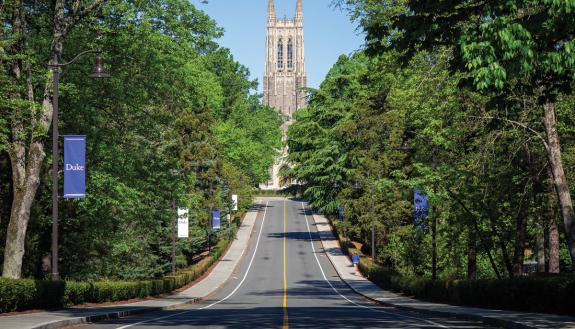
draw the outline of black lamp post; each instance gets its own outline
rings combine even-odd
[[[105,70],[102,64],[101,54],[101,50],[90,50],[79,53],[73,60],[66,63],[59,63],[58,55],[54,55],[53,63],[47,65],[53,72],[53,112],[52,125],[53,127],[52,142],[52,217],[53,221],[52,226],[52,239],[51,243],[52,261],[52,280],[60,280],[58,268],[58,226],[59,222],[58,213],[58,161],[59,157],[58,140],[59,136],[58,127],[58,107],[59,87],[60,69],[65,66],[75,63],[80,58],[84,55],[90,53],[96,53],[96,63],[92,72],[89,76],[92,78],[107,78],[111,76]]]

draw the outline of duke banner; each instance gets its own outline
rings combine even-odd
[[[232,209],[233,211],[237,211],[238,209],[238,195],[234,194],[233,196],[232,194]]]
[[[64,138],[64,198],[85,198],[86,195],[85,190],[85,172],[86,136],[78,135],[66,135]]]
[[[214,209],[212,213],[212,228],[215,229],[220,229],[221,225],[221,216],[220,209]]]
[[[189,210],[185,208],[178,208],[178,238],[188,238],[189,236],[189,220],[188,216]]]
[[[422,220],[423,218],[428,216],[429,208],[428,201],[428,197],[422,190],[418,189],[417,188],[414,192],[414,200],[415,220],[418,222]]]

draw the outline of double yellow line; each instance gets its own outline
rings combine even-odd
[[[283,217],[283,232],[284,230],[283,239],[283,284],[284,291],[283,298],[283,328],[285,329],[289,328],[288,318],[287,303],[287,272],[286,259],[287,261],[286,254],[286,221],[287,223],[286,216],[286,201],[284,198]]]

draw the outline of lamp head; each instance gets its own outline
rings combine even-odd
[[[96,62],[91,74],[89,76],[92,78],[110,78],[110,74],[106,71],[103,65],[103,63],[100,52],[99,51],[96,55]]]

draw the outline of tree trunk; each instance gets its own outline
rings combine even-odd
[[[560,245],[559,232],[556,218],[554,210],[553,212],[553,216],[550,215],[549,220],[549,246],[548,273],[560,273],[560,253],[559,255]]]
[[[491,233],[495,240],[496,239],[501,251],[502,260],[509,277],[513,277],[513,263],[511,258],[507,249],[507,242],[512,240],[510,234],[506,234],[503,236],[499,233],[497,229],[497,225],[496,221],[492,215],[489,216],[491,223]]]
[[[539,229],[536,235],[536,239],[537,273],[546,273],[546,239],[545,239],[547,211],[546,207],[539,207],[539,220],[536,222]],[[541,196],[548,197],[544,177],[542,177],[539,170],[530,162],[530,169],[532,174],[534,190],[533,191],[533,201],[535,205],[540,204],[542,200]],[[548,166],[546,166],[547,170]]]
[[[25,251],[25,240],[27,228],[30,217],[30,210],[40,181],[39,179],[42,162],[45,156],[42,145],[34,143],[30,149],[28,161],[25,166],[25,150],[23,145],[14,144],[10,154],[12,164],[14,184],[13,187],[13,198],[11,214],[7,232],[2,276],[9,278],[21,278],[21,273],[23,256]]]
[[[544,123],[547,135],[547,151],[550,165],[553,177],[553,180],[560,207],[561,214],[563,218],[566,236],[572,263],[572,269],[575,270],[575,214],[569,188],[562,161],[560,141],[556,125],[555,103],[549,101],[544,104]]]
[[[487,242],[478,224],[477,218],[455,194],[447,188],[447,191],[451,198],[457,202],[468,215],[472,223],[472,227],[477,235],[473,237],[479,239],[478,242],[481,247],[486,254],[488,258],[492,268],[497,278],[497,279],[501,279],[501,275],[497,267],[497,265],[491,252],[490,246]]]
[[[537,255],[537,272],[540,273],[545,273],[546,271],[546,267],[545,246],[545,236],[544,232],[539,232],[541,233],[537,233],[536,239]]]
[[[549,167],[548,168],[548,174],[549,178],[547,190],[548,196],[547,214],[548,238],[548,273],[560,273],[560,253],[559,255],[560,245],[559,232],[557,224],[557,205],[556,194],[553,182],[553,176]]]
[[[468,248],[467,271],[467,280],[475,280],[477,276],[477,243],[475,234],[470,230],[469,235],[468,244]]]
[[[520,205],[519,213],[516,219],[515,243],[514,250],[512,269],[511,275],[515,277],[521,276],[523,272],[523,268],[525,249],[527,230],[528,206],[529,203],[525,200],[523,200]]]

